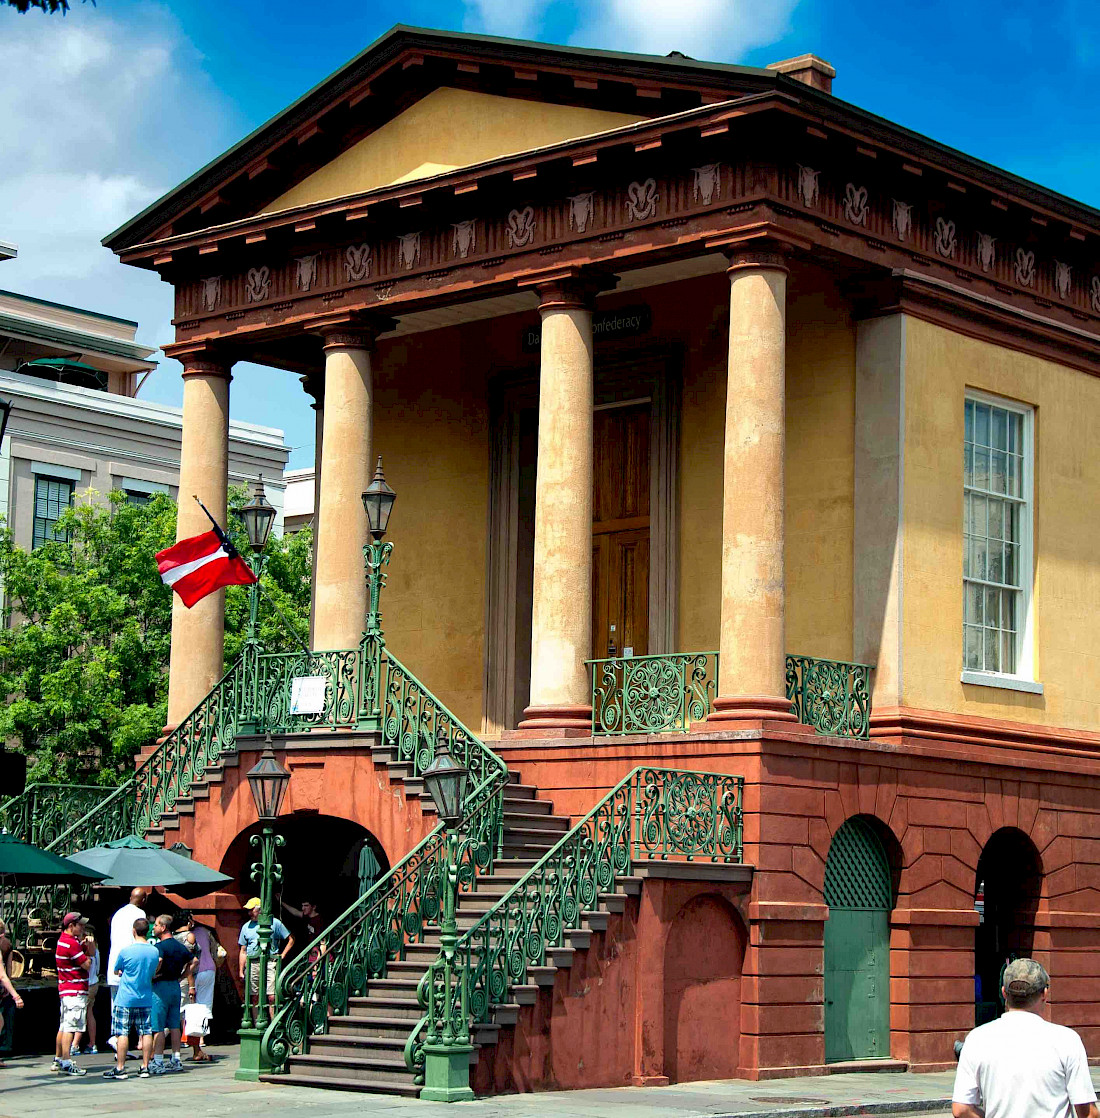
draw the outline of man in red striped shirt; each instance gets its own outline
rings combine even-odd
[[[62,919],[63,930],[58,939],[55,955],[61,1011],[53,1068],[65,1074],[79,1076],[86,1075],[87,1069],[78,1067],[70,1057],[75,1034],[82,1032],[87,1014],[88,974],[92,961],[84,950],[84,927],[87,919],[78,913],[69,911]]]

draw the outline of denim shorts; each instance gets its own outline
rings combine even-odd
[[[154,1035],[164,1031],[164,1029],[179,1029],[181,1025],[180,992],[179,982],[175,980],[153,982],[153,997],[151,1011],[151,1030]]]

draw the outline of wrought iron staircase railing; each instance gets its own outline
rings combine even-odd
[[[410,1034],[405,1060],[416,1081],[423,1083],[426,1049],[464,1048],[469,1044],[472,1024],[490,1022],[493,1007],[507,1001],[509,987],[526,983],[529,967],[544,966],[551,949],[564,946],[567,933],[580,928],[583,914],[598,908],[601,895],[615,891],[616,878],[630,876],[636,863],[653,860],[741,863],[744,777],[639,766],[630,773],[457,940],[452,954],[445,949],[422,978],[417,995],[426,1013]]]
[[[117,786],[33,783],[26,786],[23,792],[0,803],[0,826],[16,838],[40,847],[46,846],[70,827],[73,823],[95,809],[115,792]]]

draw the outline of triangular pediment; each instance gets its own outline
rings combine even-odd
[[[261,208],[264,214],[423,178],[501,157],[631,124],[643,118],[638,115],[590,107],[549,103],[445,86],[434,90]]]

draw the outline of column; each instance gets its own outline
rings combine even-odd
[[[230,363],[205,354],[200,357],[182,356],[184,385],[176,541],[210,531],[210,521],[194,499],[196,495],[224,527],[227,510]],[[168,712],[168,728],[174,728],[204,699],[224,672],[224,613],[225,589],[210,594],[188,610],[175,595],[173,601]]]
[[[324,462],[316,511],[316,565],[313,616],[313,647],[318,650],[351,649],[359,644],[365,623],[367,600],[363,548],[368,538],[367,520],[361,497],[372,476],[372,421],[373,399],[371,348],[382,326],[341,325],[324,331],[325,372],[322,435]]]
[[[536,285],[542,319],[534,551],[530,704],[519,729],[581,734],[591,733],[591,687],[585,662],[592,652],[593,380],[592,302],[598,285],[573,272]]]
[[[730,314],[723,482],[723,526],[719,680],[711,721],[775,719],[794,720],[785,693],[784,470],[785,438],[785,292],[787,268],[780,252],[754,251],[732,252],[730,269]]]

